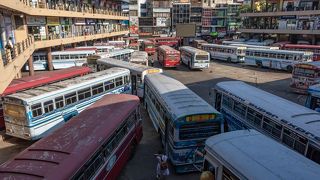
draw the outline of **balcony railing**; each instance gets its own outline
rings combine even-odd
[[[297,11],[309,11],[320,10],[320,7],[314,6],[315,7],[309,6],[305,6],[303,7],[289,7],[278,9],[280,8],[274,7],[270,7],[261,11],[258,11],[255,9],[250,8],[244,9],[241,10],[241,13],[258,13],[275,12],[280,12]]]
[[[22,54],[25,50],[31,46],[33,46],[34,41],[34,37],[30,35],[28,38],[21,42],[14,44],[15,45],[11,48],[5,48],[5,49],[1,51],[1,59],[0,64],[1,68],[5,66],[11,62],[15,60],[15,58]]]
[[[55,10],[59,10],[75,12],[87,13],[94,14],[112,15],[115,16],[128,16],[128,14],[126,13],[124,13],[119,10],[114,10],[110,8],[95,8],[94,6],[86,4],[80,5],[75,5],[71,3],[63,3],[65,4],[59,3],[50,3],[52,4],[46,3],[37,2],[33,3],[29,1],[31,0],[20,0],[20,2],[21,2],[27,6],[34,8],[50,9]]]

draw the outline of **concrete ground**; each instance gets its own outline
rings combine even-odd
[[[241,80],[249,83],[269,92],[303,105],[305,98],[304,96],[292,93],[289,88],[291,74],[285,72],[266,69],[261,69],[253,67],[242,66],[239,64],[233,64],[217,62],[212,62],[209,69],[203,70],[198,70],[190,71],[186,66],[182,65],[174,69],[166,69],[164,70],[166,74],[179,80],[204,99],[210,104],[209,91],[217,82],[232,80]],[[146,114],[144,113],[143,127],[144,135],[142,140],[137,148],[134,158],[128,162],[118,179],[121,180],[146,180],[155,179],[155,173],[157,161],[153,154],[158,152],[161,148],[160,141],[158,136]],[[7,142],[0,141],[0,163],[4,162],[30,145],[31,143],[11,137]],[[199,173],[195,173],[180,175],[174,173],[171,168],[171,175],[166,179],[188,180],[199,179]],[[156,61],[155,66],[160,66]]]

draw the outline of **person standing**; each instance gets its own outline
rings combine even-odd
[[[169,176],[170,172],[169,173],[169,168],[167,160],[168,160],[168,156],[164,154],[159,151],[157,155],[156,153],[155,155],[158,161],[156,172],[156,176],[158,180],[159,179],[163,176]]]

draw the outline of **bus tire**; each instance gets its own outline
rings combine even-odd
[[[258,68],[262,68],[262,62],[260,61],[256,61],[256,65]]]
[[[293,71],[293,67],[289,65],[289,66],[286,67],[287,71],[291,73]]]
[[[232,62],[230,57],[228,57],[227,60],[228,63],[231,63]]]

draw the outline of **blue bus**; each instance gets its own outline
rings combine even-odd
[[[274,95],[240,81],[228,81],[218,83],[215,87],[213,100],[215,108],[222,113],[226,121],[226,131],[231,131],[245,129],[255,129],[265,135],[270,137],[283,144],[289,148],[320,164],[320,113],[317,112],[300,105]]]
[[[155,74],[148,74],[145,79],[144,98],[144,104],[156,131],[159,133],[164,150],[164,151],[168,156],[177,173],[189,172],[198,170],[196,166],[202,166],[203,158],[195,159],[195,166],[194,165],[194,155],[196,150],[203,150],[205,141],[209,137],[223,132],[223,120],[222,115],[206,102],[192,91],[180,82],[161,73]]]

